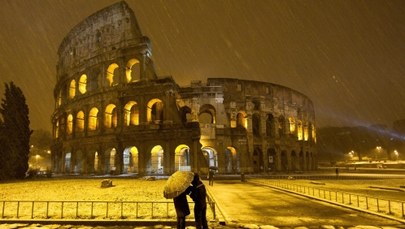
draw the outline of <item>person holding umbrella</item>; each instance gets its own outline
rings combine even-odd
[[[199,176],[198,173],[194,173],[194,177],[192,183],[191,181],[192,185],[190,196],[193,200],[195,204],[194,205],[194,214],[196,226],[197,229],[208,229],[208,225],[206,217],[206,211],[207,207],[206,198],[206,189],[204,185],[201,181]]]
[[[177,229],[185,229],[186,223],[186,218],[190,213],[190,211],[187,199],[187,194],[189,194],[191,190],[191,182],[194,178],[194,173],[185,171],[177,171],[171,175],[167,181],[164,190],[164,197],[168,199],[173,198],[175,208],[177,217]]]

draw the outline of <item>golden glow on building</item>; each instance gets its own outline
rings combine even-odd
[[[91,131],[93,131],[97,129],[98,125],[98,112],[99,112],[97,108],[95,107],[94,107],[90,110],[89,114],[88,125],[88,129]]]
[[[111,63],[107,69],[106,75],[106,79],[108,84],[108,86],[114,86],[115,84],[116,79],[115,78],[115,70],[119,67],[118,64],[114,63],[112,65]]]
[[[71,114],[69,114],[67,118],[67,132],[68,134],[72,134],[73,130],[73,115]]]
[[[79,111],[77,114],[76,119],[76,127],[79,132],[83,132],[84,130],[84,113],[83,111]]]
[[[303,128],[302,123],[303,122],[299,121],[297,123],[297,134],[298,140],[303,140]]]
[[[295,120],[293,117],[289,117],[289,124],[290,130],[289,128],[290,133],[294,134],[292,133],[294,133],[296,129],[296,125]]]
[[[108,104],[105,110],[105,116],[104,123],[105,127],[110,128],[116,128],[117,126],[117,113],[116,106],[113,104]]]
[[[126,126],[135,125],[139,125],[139,109],[137,103],[134,101],[130,101],[125,105],[124,110],[124,122]]]
[[[70,82],[69,93],[69,98],[71,98],[71,99],[75,97],[76,93],[76,82],[77,81],[73,80]]]
[[[133,82],[137,80],[136,76],[139,75],[140,71],[139,60],[138,60],[134,58],[128,61],[126,68],[126,79],[128,83],[131,82]]]
[[[161,100],[156,98],[150,100],[147,105],[147,122],[151,123],[149,122],[159,121],[163,120],[163,104]]]
[[[79,80],[79,88],[78,88],[80,93],[83,94],[85,94],[87,90],[87,75],[83,74],[83,76],[82,74]]]

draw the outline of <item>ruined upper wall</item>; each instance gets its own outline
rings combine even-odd
[[[62,42],[58,50],[59,59],[57,68],[58,72],[58,76],[65,73],[69,68],[73,68],[94,57],[111,51],[138,45],[149,45],[149,41],[147,38],[143,37],[133,11],[132,11],[124,0],[103,9],[93,14],[77,25],[69,32]]]

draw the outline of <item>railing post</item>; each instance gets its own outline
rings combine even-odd
[[[377,212],[380,212],[379,207],[379,200],[380,199],[376,198],[377,206]]]
[[[366,209],[369,209],[368,202],[368,197],[366,195]]]
[[[136,202],[136,218],[138,218],[139,217],[138,212],[138,202]]]
[[[4,218],[5,205],[5,201],[3,201],[2,212],[2,218]]]
[[[153,209],[154,211],[154,204],[152,201],[151,206],[151,216],[153,220],[154,213]]]
[[[49,213],[48,215],[49,209],[49,201],[45,202],[47,203],[46,208],[46,218],[49,218]]]
[[[108,218],[109,204],[109,202],[106,202],[106,218]]]
[[[402,202],[402,218],[405,218],[404,209],[404,202]]]
[[[32,201],[31,215],[31,219],[33,219],[34,213],[34,201]]]
[[[64,203],[62,200],[61,205],[61,218],[63,218],[63,213]]]
[[[391,209],[391,202],[392,201],[388,200],[388,209],[389,207],[388,211],[389,209],[388,213],[391,214],[392,214]]]
[[[79,204],[77,200],[76,205],[76,218],[78,218],[78,209],[79,205],[78,207]]]
[[[169,217],[169,202],[166,202],[166,206],[167,218]]]
[[[15,217],[19,218],[19,207],[20,201],[17,201],[17,216]]]
[[[95,202],[91,201],[91,218],[95,217],[93,215],[93,211],[94,203]]]
[[[123,202],[121,202],[121,219],[124,218],[123,215]]]

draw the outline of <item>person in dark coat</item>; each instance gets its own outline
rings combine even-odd
[[[190,213],[190,211],[187,199],[187,195],[190,191],[190,189],[188,189],[182,193],[178,196],[174,198],[173,199],[177,217],[177,229],[185,229],[186,225],[186,215],[187,217]]]
[[[194,212],[196,227],[198,229],[208,229],[208,225],[206,215],[207,206],[206,199],[206,189],[204,185],[201,181],[199,176],[198,173],[194,173],[194,178],[192,182],[192,187],[190,195],[194,202]]]

